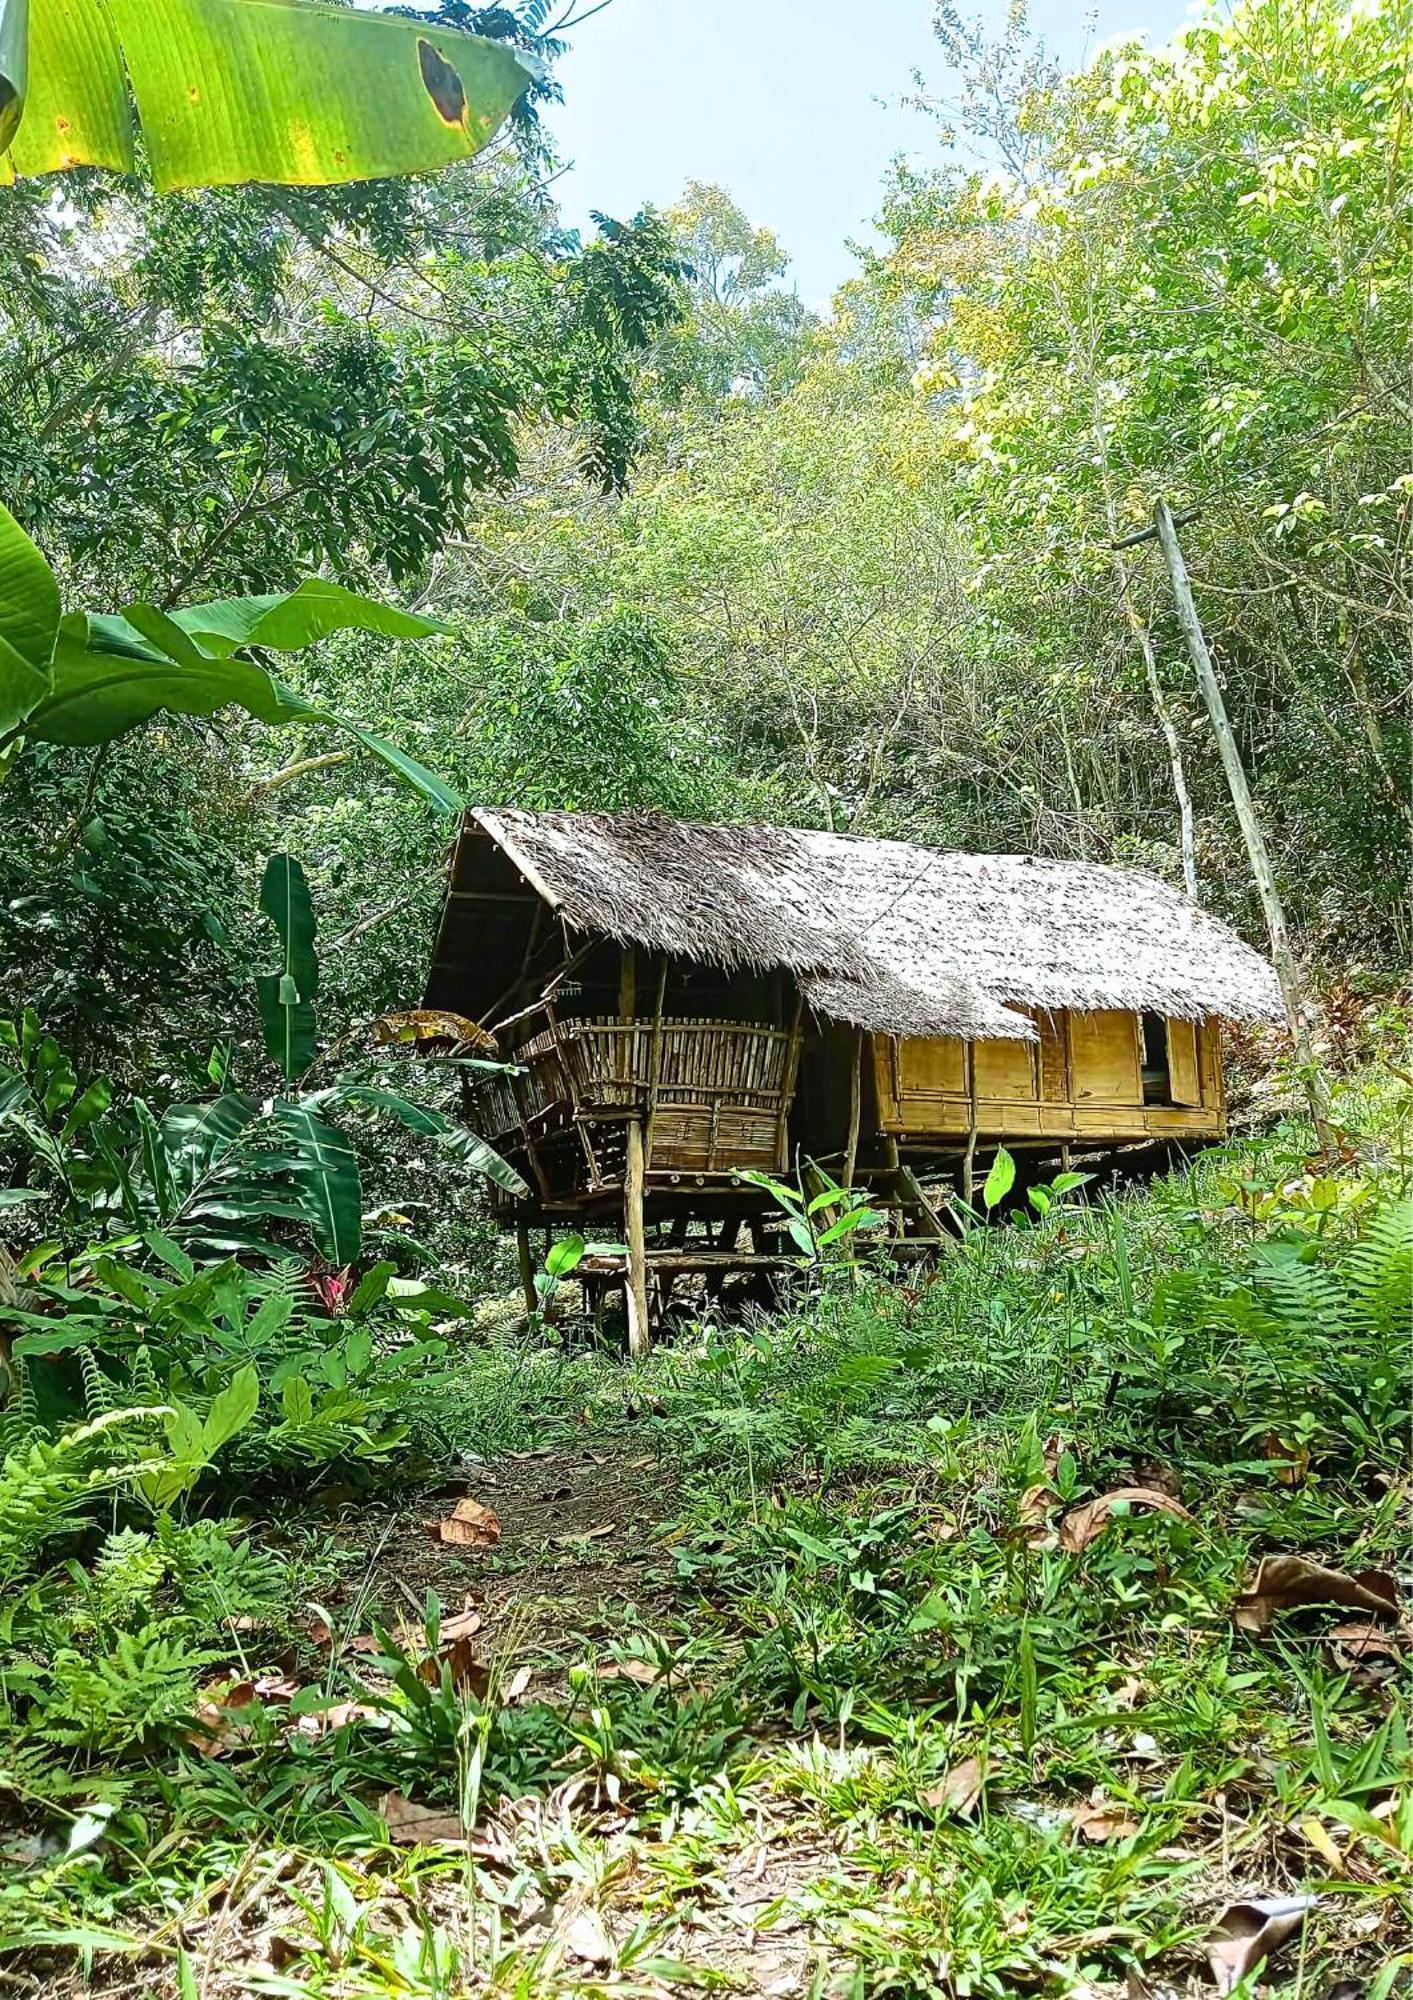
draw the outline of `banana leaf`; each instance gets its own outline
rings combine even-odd
[[[262,878],[260,905],[277,929],[281,943],[281,964],[279,973],[256,975],[255,982],[267,1049],[287,1080],[295,1080],[312,1061],[316,1046],[316,1017],[313,1003],[318,984],[318,964],[314,944],[316,922],[308,884],[301,864],[288,854],[271,855]]]
[[[140,129],[153,181],[159,190],[255,182],[316,186],[438,169],[475,155],[491,138],[539,66],[503,44],[406,18],[300,0],[0,0],[0,180],[93,165],[134,172]]]

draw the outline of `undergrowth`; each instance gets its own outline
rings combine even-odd
[[[283,1385],[360,1336],[360,1324],[289,1289],[196,1301],[260,1378],[250,1417],[183,1485],[160,1477],[177,1447],[165,1405],[75,1413],[60,1436],[40,1425],[32,1390],[12,1403],[1,1490],[0,1951],[35,1991],[82,1977],[186,1996],[218,1960],[256,1989],[297,1995],[746,1991],[927,1995],[1160,1992],[1196,1971],[1220,1906],[1253,1895],[1314,1895],[1300,1938],[1262,1973],[1263,1991],[1307,1996],[1341,1973],[1386,2000],[1413,1967],[1405,1892],[1413,1851],[1413,1761],[1397,1625],[1350,1609],[1280,1607],[1261,1630],[1242,1612],[1262,1557],[1295,1554],[1347,1579],[1397,1573],[1409,1547],[1410,1210],[1404,1097],[1385,1082],[1344,1117],[1359,1136],[1339,1165],[1312,1162],[1299,1127],[1214,1153],[1144,1193],[1087,1203],[1079,1192],[1028,1223],[975,1231],[924,1279],[848,1271],[746,1327],[694,1326],[638,1367],[548,1349],[543,1331],[473,1346],[451,1325],[369,1323],[348,1376],[402,1385],[325,1450],[291,1453]],[[566,1631],[558,1684],[516,1691],[524,1633],[512,1615],[467,1653],[435,1601],[402,1620],[319,1613],[320,1594],[348,1582],[312,1499],[348,1506],[360,1466],[411,1477],[419,1451],[461,1464],[474,1493],[479,1462],[585,1439],[650,1453],[680,1481],[675,1502],[654,1508],[652,1475],[624,1475],[626,1511],[665,1579],[652,1612],[618,1617],[607,1640]],[[218,1383],[183,1363],[160,1384],[210,1420]],[[750,1947],[713,1954],[712,1917],[746,1900]],[[405,1800],[441,1817],[419,1847],[397,1823]],[[127,1299],[136,1347],[148,1347],[154,1304]],[[174,1343],[181,1313],[154,1310]],[[104,1376],[130,1389],[132,1361]]]

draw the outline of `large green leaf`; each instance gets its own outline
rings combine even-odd
[[[54,653],[52,687],[30,712],[23,725],[26,734],[36,739],[75,745],[102,745],[163,711],[206,717],[235,704],[265,723],[290,721],[298,711],[289,709],[268,672],[253,663],[237,659],[209,659],[197,652],[184,665],[151,649],[116,651],[118,621],[108,621],[105,632],[92,620],[87,641],[75,636],[73,618],[67,619]]]
[[[129,172],[134,164],[134,108],[159,190],[259,181],[313,186],[398,175],[446,166],[475,154],[492,136],[536,69],[532,61],[497,43],[412,20],[302,0],[0,0],[0,146],[0,178],[94,164]]]
[[[234,705],[268,724],[325,724],[342,730],[445,815],[461,812],[461,795],[410,755],[358,722],[305,700],[259,665],[229,653],[242,629],[258,633],[257,643],[282,650],[312,644],[328,632],[351,627],[395,637],[423,636],[446,628],[331,585],[278,597],[231,600],[170,615],[139,603],[120,616],[68,614],[60,624],[50,683],[31,681],[23,733],[38,740],[89,746],[105,743],[163,712],[205,717]],[[0,699],[6,683],[0,654]],[[4,624],[4,604],[0,598],[0,635]]]
[[[356,1156],[345,1138],[296,1103],[276,1102],[273,1115],[300,1158],[293,1172],[318,1249],[338,1267],[356,1262],[361,1246],[361,1185]]]
[[[211,1459],[220,1448],[249,1424],[257,1413],[260,1393],[258,1372],[253,1364],[248,1364],[238,1372],[212,1403],[202,1426],[202,1447],[206,1458]]]
[[[260,1115],[260,1106],[253,1097],[238,1093],[226,1093],[200,1104],[171,1106],[161,1120],[161,1135],[175,1175],[185,1187],[192,1188],[217,1164]]]
[[[305,702],[284,684],[275,681],[285,712],[281,719],[329,724],[340,729],[381,762],[444,816],[458,815],[464,810],[465,800],[458,791],[390,741],[349,718]]]
[[[286,854],[271,855],[262,878],[260,905],[277,929],[281,943],[281,965],[279,973],[258,975],[255,981],[267,1048],[287,1080],[293,1081],[308,1067],[316,1047],[316,1017],[313,1003],[318,987],[318,965],[314,942],[316,923],[307,881],[301,863]]]
[[[341,630],[356,629],[405,640],[446,634],[450,629],[445,623],[388,605],[353,592],[328,579],[312,577],[288,593],[219,600],[181,608],[171,614],[172,621],[211,654],[225,654],[250,645],[278,651],[301,650]]]
[[[60,608],[57,582],[44,556],[4,506],[0,504],[0,735],[17,727],[49,690],[50,663],[59,627]],[[0,122],[4,115],[3,81],[0,77]],[[0,36],[5,26],[0,12]]]
[[[484,1139],[465,1128],[453,1127],[445,1136],[445,1145],[463,1164],[513,1194],[522,1197],[529,1196],[529,1188],[517,1171]]]

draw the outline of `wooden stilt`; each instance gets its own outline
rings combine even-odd
[[[969,1110],[969,1127],[966,1147],[962,1162],[961,1189],[963,1202],[968,1210],[972,1209],[974,1194],[974,1162],[978,1133],[978,1112],[975,1073],[975,1044],[969,1040],[965,1045],[965,1065]]]
[[[538,1310],[539,1302],[535,1281],[535,1271],[528,1225],[523,1222],[516,1222],[516,1242],[519,1270],[525,1301],[527,1313],[533,1314]]]
[[[627,1152],[624,1188],[625,1238],[628,1254],[625,1290],[629,1349],[634,1358],[646,1356],[650,1347],[644,1219],[644,1138],[642,1120],[633,1117],[627,1124]]]

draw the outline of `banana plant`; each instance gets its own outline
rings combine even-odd
[[[327,724],[344,731],[444,814],[456,813],[464,803],[454,789],[395,745],[346,716],[306,700],[249,655],[300,651],[341,630],[358,630],[404,641],[446,634],[446,624],[354,593],[328,579],[309,579],[288,593],[211,601],[167,612],[147,602],[132,603],[117,615],[62,611],[57,581],[46,558],[9,512],[0,504],[0,775],[27,740],[82,746],[102,745],[160,713],[206,717],[233,706],[270,725]]]
[[[305,1229],[322,1256],[336,1268],[356,1264],[362,1249],[362,1184],[355,1147],[331,1119],[343,1108],[360,1107],[391,1115],[413,1131],[433,1140],[461,1164],[522,1198],[530,1192],[514,1168],[480,1136],[394,1090],[344,1076],[315,1089],[300,1088],[317,1055],[315,915],[304,871],[295,859],[278,853],[267,863],[259,900],[279,939],[277,968],[256,978],[266,1049],[286,1087],[270,1098],[226,1088],[223,1062],[213,1067],[219,1093],[203,1102],[173,1105],[160,1117],[140,1098],[113,1112],[113,1090],[102,1076],[82,1087],[70,1063],[30,1011],[19,1024],[0,1022],[0,1132],[14,1131],[54,1184],[68,1227],[125,1231],[134,1242],[156,1230],[203,1256],[272,1251],[257,1231],[273,1223]],[[19,1188],[5,1191],[29,1202],[44,1191]]]
[[[160,191],[248,182],[317,185],[394,176],[444,167],[479,152],[541,69],[534,59],[494,41],[407,18],[301,0],[0,0],[0,181],[93,165],[132,174],[139,166],[138,132],[153,182]]]

